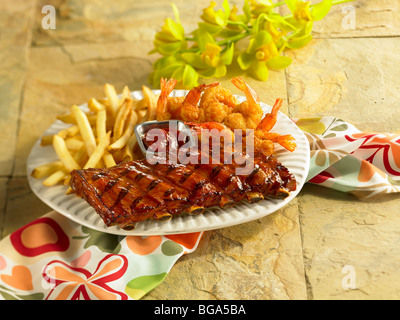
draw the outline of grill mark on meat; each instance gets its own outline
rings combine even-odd
[[[147,187],[144,188],[149,192],[146,194],[160,202],[158,209],[162,209],[172,214],[179,211],[179,207],[184,208],[188,207],[190,204],[186,191],[178,186],[172,183],[162,176],[158,176],[155,172],[154,167],[150,167],[143,161],[138,161],[134,163],[135,169],[146,174],[146,179],[150,179],[152,180]],[[174,192],[172,197],[164,197],[164,192],[171,188],[175,188],[178,192]],[[161,190],[155,190],[160,184]],[[148,190],[150,185],[153,192]],[[155,182],[152,186],[152,181],[157,181],[157,185]]]
[[[246,179],[246,181],[250,182],[253,178],[259,171],[260,169],[259,165],[255,165],[255,166],[252,172]]]
[[[160,180],[154,180],[147,186],[146,190],[147,188],[147,191],[150,191],[155,187],[162,181]]]
[[[147,193],[144,186],[140,184],[142,179],[135,179],[137,175],[143,175],[144,178],[146,175],[133,166],[129,165],[129,172],[126,176],[126,178],[131,185],[132,185],[132,189],[138,190],[141,192],[136,196],[132,202],[129,207],[132,215],[141,215],[142,217],[146,217],[150,216],[155,212],[160,210],[161,202]]]
[[[215,166],[212,170],[210,176],[211,179],[213,179],[219,174],[223,167],[222,165],[218,165],[220,166]]]
[[[144,177],[148,178],[148,175],[141,171],[135,166],[130,165],[129,168],[129,174],[127,174],[127,179],[129,179],[131,184],[133,185],[138,189],[142,191],[142,192],[145,196],[144,198],[148,197],[152,199],[158,203],[158,206],[161,202],[159,200],[151,196],[147,191],[148,187],[143,180]],[[143,176],[141,177],[143,178],[137,179],[135,178],[139,175]]]
[[[197,172],[192,168],[190,168],[186,165],[178,164],[174,165],[176,170],[172,171],[167,175],[165,173],[168,168],[166,164],[160,164],[155,167],[154,173],[158,176],[163,176],[170,181],[172,185],[178,185],[189,193],[189,201],[193,205],[206,206],[221,205],[221,197],[223,190],[214,184],[211,184],[211,182],[206,180],[197,174]],[[181,181],[184,175],[186,178],[184,182]],[[202,184],[198,184],[199,182],[203,182]],[[197,189],[195,188],[197,184]]]
[[[118,194],[118,196],[116,200],[110,209],[110,210],[114,210],[115,206],[117,206],[121,201],[127,194],[129,191],[130,187],[126,188],[121,189],[121,190]]]
[[[144,162],[143,162],[139,164],[138,164],[141,170],[148,174],[151,174],[158,182],[157,184],[161,182],[168,184],[170,188],[174,188],[179,194],[184,194],[184,196],[179,198],[179,200],[188,200],[190,193],[170,179],[165,175],[164,176],[160,174],[158,170],[153,170],[153,168],[148,164]],[[174,168],[177,168],[176,164],[175,166],[174,164]],[[169,168],[172,166],[170,164]],[[172,172],[172,170],[169,171]],[[154,188],[153,185],[152,188]]]
[[[137,197],[136,197],[134,201],[132,203],[130,207],[131,211],[133,211],[138,204],[143,198],[144,197],[139,197],[141,196]]]
[[[171,164],[167,167],[169,168],[166,170],[166,175],[167,175],[176,168],[176,166]]]
[[[146,174],[140,173],[135,176],[135,181],[140,181],[140,179],[141,179],[146,176],[144,175]]]
[[[168,197],[170,195],[175,192],[175,188],[171,187],[173,188],[168,189],[166,192],[165,190],[164,197]]]
[[[129,172],[128,170],[124,170],[121,174],[114,179],[112,179],[108,182],[100,196],[103,197],[103,195],[109,191],[109,190],[113,188],[115,184],[119,181],[120,178],[124,176]]]
[[[197,190],[204,186],[205,182],[206,181],[202,181],[198,182],[195,186],[194,189]]]
[[[98,193],[96,188],[93,187],[86,178],[84,174],[80,170],[76,170],[77,175],[83,180],[83,182],[80,186],[80,188],[84,187],[86,185],[89,189],[93,191],[95,198],[96,204],[101,204],[101,206],[99,205],[95,207],[94,207],[96,211],[100,210],[100,215],[106,223],[106,224],[110,225],[114,224],[116,219],[115,218],[114,212],[107,207],[107,205],[102,202],[101,197]],[[88,195],[83,192],[82,195],[85,200],[88,201]],[[108,220],[112,221],[107,223],[105,219],[110,219]],[[106,211],[102,213],[101,209],[102,208]]]
[[[194,171],[188,171],[190,172],[186,172],[184,173],[179,181],[180,184],[184,184],[185,181],[192,175]],[[168,175],[168,172],[165,173]]]
[[[225,184],[227,185],[231,183],[231,181],[234,177],[234,175],[232,174],[225,180]]]
[[[92,178],[92,181],[95,181],[105,176],[106,174],[106,172],[99,172],[95,174],[94,174]]]

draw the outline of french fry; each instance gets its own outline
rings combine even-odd
[[[102,110],[97,113],[96,126],[97,139],[99,140],[103,139],[106,134],[106,126],[107,122],[106,115],[106,110]]]
[[[106,85],[105,83],[104,90],[107,98],[108,98],[110,110],[112,114],[114,117],[116,116],[119,104],[119,100],[115,90],[115,87],[107,83]]]
[[[143,110],[136,111],[138,115],[138,122],[141,123],[145,121],[147,121],[147,110],[141,109]]]
[[[103,140],[106,136],[106,110],[102,110],[97,113],[96,130],[97,134],[97,138],[99,142],[100,141]],[[112,155],[106,150],[105,149],[103,156],[103,160],[106,167],[111,167],[116,165],[116,163]]]
[[[53,140],[53,146],[58,157],[61,161],[66,169],[70,172],[74,170],[75,169],[80,169],[79,165],[72,156],[68,150],[66,145],[64,139],[57,135],[54,135]]]
[[[110,154],[106,149],[103,156],[103,158],[104,162],[107,168],[112,167],[116,165],[116,163],[112,154]]]
[[[61,169],[52,174],[43,181],[43,185],[48,186],[46,187],[52,186],[58,183],[64,179],[68,176],[68,174],[65,170]]]
[[[67,114],[57,116],[57,119],[64,122],[65,123],[73,124],[77,124],[76,120],[73,115],[74,114],[69,113]],[[94,124],[96,119],[96,115],[95,114],[85,113],[87,117],[90,124],[92,125]]]
[[[157,99],[153,91],[146,86],[142,86],[142,92],[145,100],[148,106],[147,113],[147,121],[154,120],[156,119]]]
[[[70,137],[65,139],[66,147],[67,145],[68,150],[72,151],[76,151],[80,149],[83,145],[84,147],[84,142],[75,137]]]
[[[99,102],[97,99],[93,98],[89,100],[88,105],[89,109],[95,113],[99,113],[98,112],[106,109],[105,105]]]
[[[78,134],[79,132],[79,127],[76,125],[74,125],[70,127],[69,128],[60,130],[57,134],[59,136],[63,138],[65,138],[69,136],[74,136]]]
[[[135,158],[134,154],[134,150],[137,144],[137,139],[135,134],[132,134],[127,143],[125,147],[124,146],[124,151],[123,160],[134,160]]]
[[[121,96],[119,100],[119,105],[123,105],[122,104],[126,98],[132,99],[131,93],[128,86],[125,86],[123,89]]]
[[[83,146],[73,155],[74,159],[79,165],[82,168],[87,161],[88,157],[87,155],[86,148],[87,147]]]
[[[143,99],[134,100],[128,87],[124,87],[119,98],[116,92],[115,87],[109,84],[104,84],[105,98],[92,98],[87,103],[89,111],[85,112],[75,105],[71,107],[70,112],[58,116],[57,118],[65,123],[71,124],[71,126],[53,135],[44,135],[41,139],[41,146],[53,145],[59,159],[37,167],[30,173],[34,177],[40,179],[44,178],[43,185],[52,186],[62,181],[65,185],[69,185],[70,173],[73,169],[111,167],[125,160],[133,160],[141,157],[134,131],[135,125],[146,120],[153,120],[156,116],[157,96],[146,86],[142,86]],[[68,192],[73,192],[70,187]]]
[[[131,110],[131,111],[127,128],[123,134],[118,140],[114,142],[107,148],[110,153],[114,153],[119,150],[123,148],[127,143],[130,138],[134,132],[134,128],[137,122],[137,115],[135,111]]]
[[[119,139],[122,135],[125,126],[125,122],[127,121],[129,115],[132,110],[132,100],[128,98],[123,101],[123,102],[116,117],[113,130],[113,142]]]
[[[87,152],[89,156],[93,153],[96,148],[96,143],[93,131],[86,115],[80,108],[75,105],[71,106],[71,111],[74,116],[76,120],[81,134],[86,147]]]
[[[109,131],[103,139],[99,141],[99,142],[95,150],[92,154],[87,162],[84,167],[84,169],[90,168],[94,168],[102,158],[107,147],[109,146],[110,142],[111,131]]]
[[[40,179],[48,176],[52,174],[62,168],[63,166],[62,162],[59,160],[57,160],[52,162],[41,165],[37,167],[31,172],[31,176],[33,176],[35,178]]]
[[[66,114],[59,115],[58,114],[56,118],[61,121],[65,123],[76,124],[76,122],[72,114],[70,113],[64,113]]]

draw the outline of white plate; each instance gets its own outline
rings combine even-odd
[[[299,192],[304,184],[308,173],[310,153],[308,141],[302,131],[283,113],[279,112],[277,122],[272,131],[284,134],[291,134],[295,139],[297,146],[295,152],[290,152],[277,145],[276,150],[276,158],[285,165],[295,177],[297,182],[297,189],[284,199],[270,199],[252,204],[242,202],[229,209],[213,208],[207,210],[202,214],[194,216],[186,215],[178,216],[168,221],[155,221],[149,220],[137,223],[134,230],[127,231],[115,226],[107,227],[101,218],[87,202],[74,194],[66,195],[67,187],[61,184],[51,187],[44,187],[41,179],[36,179],[31,176],[32,170],[37,166],[58,159],[52,146],[40,147],[40,139],[36,142],[30,153],[27,163],[27,173],[30,186],[33,191],[42,201],[55,210],[74,221],[93,229],[103,232],[121,235],[155,235],[187,233],[209,230],[235,225],[258,219],[274,212],[288,204]],[[53,134],[69,126],[58,120],[44,133]],[[174,90],[171,96],[183,96],[188,92],[184,90]],[[132,96],[136,99],[142,99],[142,91],[133,91]],[[265,113],[270,111],[271,107],[265,104],[261,105]],[[87,103],[80,106],[83,110],[87,110]],[[246,98],[242,96],[236,96],[241,102]],[[154,92],[158,94],[159,90]]]

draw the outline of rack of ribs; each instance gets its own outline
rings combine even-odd
[[[71,175],[70,185],[77,195],[86,200],[100,216],[107,226],[118,226],[126,230],[132,230],[136,223],[148,219],[165,220],[184,213],[193,214],[202,213],[205,209],[217,206],[223,208],[229,207],[241,201],[257,202],[267,197],[285,197],[297,188],[294,176],[274,156],[265,154],[261,151],[256,151],[252,158],[253,168],[249,174],[237,175],[235,169],[239,166],[235,162],[231,164],[217,163],[184,164],[178,163],[174,164],[162,163],[151,164],[145,159],[125,162],[110,168],[100,169],[89,168],[89,169],[74,170]]]

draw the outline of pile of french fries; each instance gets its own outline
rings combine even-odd
[[[134,131],[135,125],[147,121],[156,120],[156,109],[158,97],[147,86],[142,86],[143,100],[134,100],[128,87],[126,85],[119,98],[113,85],[104,84],[105,98],[101,99],[91,98],[88,103],[89,112],[85,112],[76,105],[72,106],[69,112],[56,118],[70,125],[69,127],[60,131],[54,135],[46,135],[41,138],[41,146],[52,145],[58,157],[58,160],[36,167],[30,175],[39,179],[45,178],[43,182],[44,186],[52,186],[61,182],[68,185],[71,171],[75,169],[98,168],[111,167],[123,161],[134,160],[140,158],[140,152]]]

